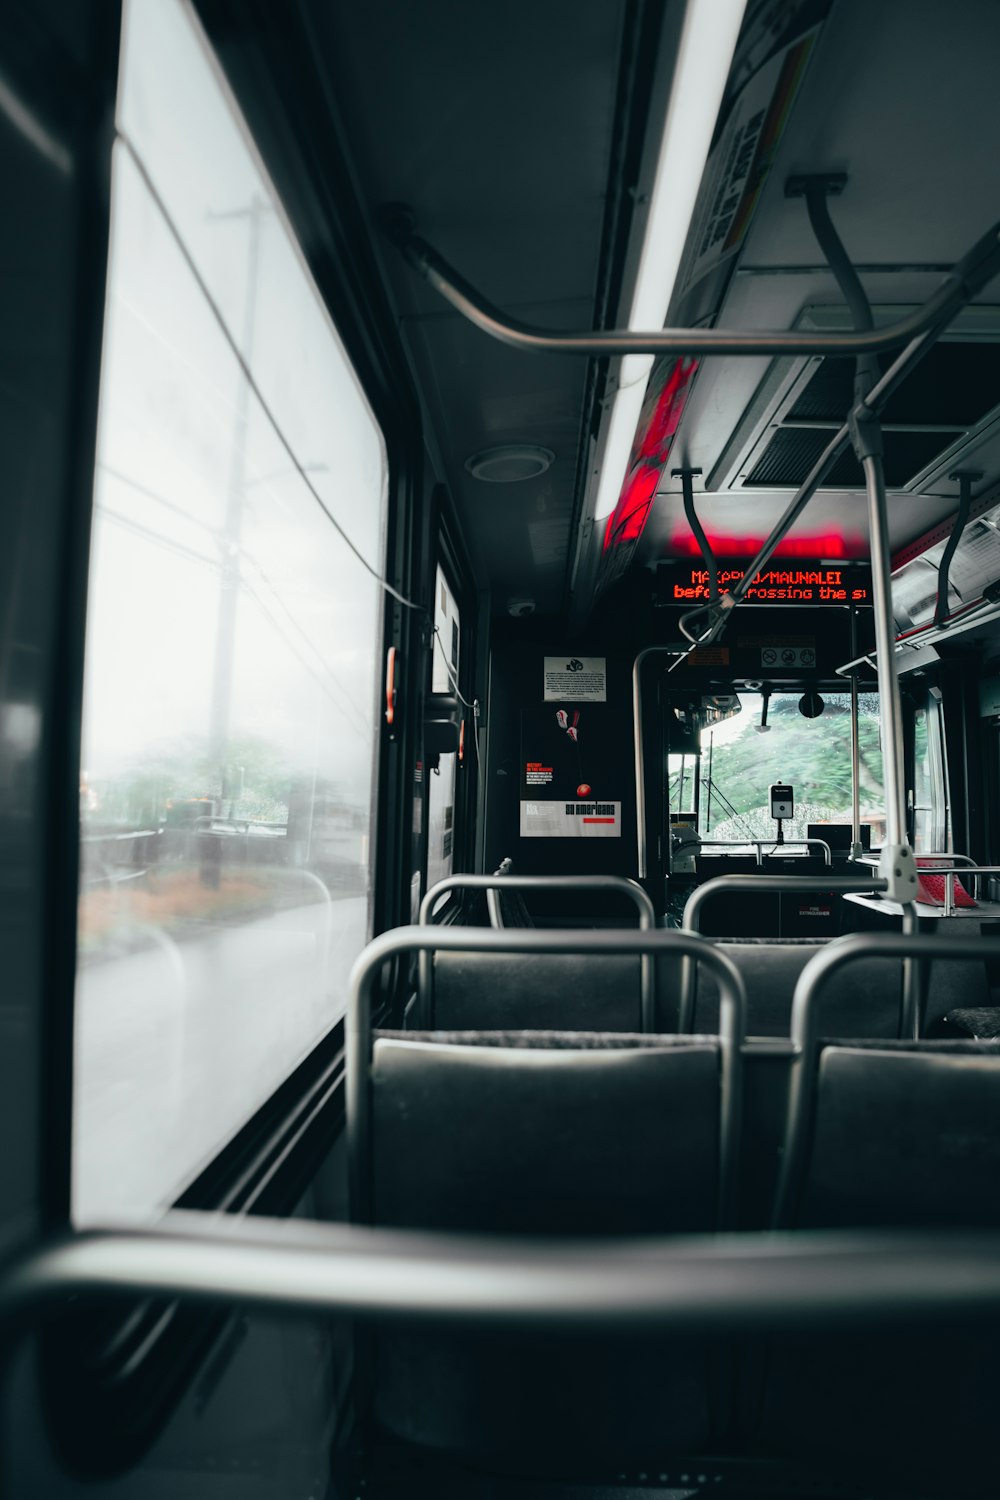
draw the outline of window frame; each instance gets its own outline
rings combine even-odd
[[[942,689],[931,682],[914,691],[908,733],[906,737],[908,788],[907,803],[909,835],[916,854],[931,852],[943,853],[953,849],[953,831],[947,730]],[[918,756],[917,737],[917,723],[919,714],[925,715],[927,729],[926,766],[922,771],[930,791],[929,804],[917,803]],[[920,814],[930,814],[930,849],[922,848],[923,840],[918,837],[918,818]]]
[[[432,500],[432,545],[428,561],[428,575],[431,587],[430,610],[433,621],[437,566],[442,568],[455,601],[460,621],[460,648],[458,678],[458,692],[470,704],[483,698],[476,688],[479,663],[479,644],[478,589],[469,557],[464,546],[450,494],[442,484],[435,488]],[[460,716],[466,720],[465,756],[462,764],[456,764],[452,864],[452,873],[468,873],[474,866],[479,796],[475,736],[482,723],[466,705],[459,701]],[[428,889],[428,848],[429,816],[425,816],[420,868],[420,888],[422,893]],[[433,674],[433,654],[429,651],[423,691],[430,694]]]
[[[389,462],[382,576],[408,598],[418,598],[423,581],[418,542],[430,509],[421,474],[423,448],[419,405],[395,317],[377,266],[369,219],[359,200],[345,139],[317,58],[296,12],[261,11],[248,26],[246,9],[223,0],[185,0],[214,65],[234,97],[383,436]],[[60,541],[56,666],[50,690],[43,790],[50,832],[46,854],[45,897],[53,934],[45,953],[43,1081],[44,1132],[39,1184],[44,1230],[63,1231],[69,1226],[79,844],[79,775],[91,526],[107,293],[112,134],[106,124],[114,112],[121,47],[122,6],[113,3],[102,16],[87,122],[74,146],[81,223],[70,388],[71,425]],[[338,1021],[219,1152],[177,1202],[196,1194],[200,1210],[246,1212],[267,1184],[269,1214],[291,1212],[286,1200],[295,1183],[314,1175],[343,1122],[343,1074],[336,1076],[304,1145],[276,1167],[275,1151],[342,1043],[343,1023]],[[405,744],[391,740],[381,712],[373,765],[372,922],[376,932],[406,920],[405,860],[399,857],[412,818],[412,790],[400,771],[401,758],[416,742],[421,686],[404,682]],[[174,1364],[169,1337],[152,1337],[118,1388],[122,1400],[99,1424],[100,1453],[74,1454],[71,1464],[76,1473],[119,1472],[147,1451],[173,1410],[184,1385],[156,1404],[155,1418],[138,1433],[133,1418],[144,1402],[134,1388],[161,1389]],[[383,594],[383,645],[399,640],[404,657],[415,654],[422,628],[419,614]],[[62,1409],[49,1390],[45,1401],[55,1440],[61,1423],[80,1424],[78,1404]],[[213,1313],[205,1311],[201,1362],[222,1332]],[[94,1351],[93,1330],[80,1330],[83,1364]],[[223,1209],[237,1182],[242,1181],[242,1204]]]

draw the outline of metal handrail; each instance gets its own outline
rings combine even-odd
[[[805,965],[793,991],[790,1034],[795,1056],[786,1120],[786,1134],[775,1201],[773,1224],[777,1229],[788,1224],[801,1181],[807,1142],[811,1131],[815,1084],[815,1066],[820,1043],[819,1017],[821,993],[824,985],[844,966],[865,959],[902,960],[909,963],[929,959],[1000,959],[1000,938],[984,938],[978,934],[967,937],[943,937],[936,934],[857,934],[835,939]]]
[[[980,865],[969,856],[949,853],[927,853],[917,852],[915,856],[918,878],[923,875],[945,875],[945,900],[941,912],[943,916],[951,916],[954,911],[954,882],[962,874],[972,875],[976,881],[975,900],[981,900],[980,878],[985,875],[1000,874],[1000,865]],[[951,864],[928,865],[921,862],[928,859],[950,860]],[[877,858],[863,857],[856,861],[870,866],[877,865]]]
[[[460,889],[485,890],[500,888],[515,890],[551,891],[556,888],[570,892],[616,892],[631,900],[638,907],[640,927],[653,927],[656,923],[656,914],[650,897],[638,883],[630,878],[610,875],[551,876],[504,874],[457,874],[444,877],[428,890],[419,905],[418,925],[428,925],[434,902],[449,891]]]
[[[641,669],[644,662],[654,655],[668,655],[677,659],[678,654],[674,649],[659,646],[651,646],[643,649],[635,657],[632,671],[633,727],[636,793],[637,851],[637,869],[640,880],[648,876],[647,846],[645,821],[646,815],[643,732],[643,710],[641,684]]]
[[[802,1234],[739,1234],[599,1241],[493,1238],[260,1219],[226,1222],[215,1215],[173,1212],[153,1230],[107,1229],[54,1238],[11,1262],[0,1280],[0,1344],[10,1360],[18,1336],[65,1311],[79,1296],[160,1297],[292,1315],[341,1314],[383,1320],[400,1318],[551,1329],[718,1331],[838,1328],[847,1320],[888,1325],[967,1312],[1000,1313],[1000,1233],[813,1232]]]
[[[683,917],[684,930],[700,936],[699,926],[702,909],[710,899],[718,895],[757,893],[764,891],[777,894],[805,894],[820,891],[842,894],[886,889],[886,882],[878,878],[865,880],[849,877],[812,877],[765,875],[733,875],[713,878],[693,891],[686,904]],[[678,1032],[690,1032],[693,1024],[697,989],[697,966],[685,957],[681,971]]]
[[[832,867],[832,850],[827,842],[819,838],[784,839],[777,843],[774,838],[766,839],[752,839],[713,840],[692,839],[681,842],[676,848],[675,853],[687,847],[724,847],[735,848],[751,846],[757,849],[757,860],[760,867],[763,863],[762,850],[766,847],[773,846],[772,851],[792,847],[818,847],[823,850],[825,866]]]
[[[625,329],[566,331],[543,330],[508,317],[478,292],[427,241],[414,232],[410,216],[398,213],[387,215],[383,226],[410,265],[452,306],[479,329],[502,342],[525,351],[604,357],[629,354],[726,355],[758,356],[880,353],[914,340],[948,322],[1000,269],[1000,225],[993,226],[950,271],[940,286],[922,306],[880,329],[838,331],[800,330],[739,330],[712,328],[671,328],[642,332]]]
[[[426,950],[484,953],[571,954],[584,958],[601,955],[638,955],[664,956],[674,953],[697,958],[714,972],[720,993],[719,1045],[720,1049],[720,1161],[718,1223],[726,1226],[733,1196],[741,1116],[740,1051],[745,1033],[746,997],[742,978],[730,959],[702,939],[687,933],[660,930],[625,932],[618,931],[455,928],[444,929],[412,926],[399,928],[376,937],[357,959],[352,970],[347,1015],[347,1106],[348,1160],[353,1218],[364,1223],[370,1218],[370,1092],[368,1078],[372,1045],[371,1011],[374,987],[383,964],[401,953]]]
[[[846,420],[820,455],[745,571],[743,579],[714,604],[699,606],[681,616],[679,628],[694,645],[707,645],[719,637],[725,627],[729,611],[742,600],[754,577],[769,561],[776,548],[796,521],[815,491],[852,440],[852,427],[857,423],[867,425],[948,327],[950,313],[947,318],[926,328],[909,342],[867,392],[864,401],[857,402]],[[1000,268],[996,256],[989,252],[986,236],[961,265],[973,273],[968,281],[963,270],[959,276],[969,297],[989,281]],[[881,570],[874,566],[877,544],[873,539],[873,602],[877,616],[882,585],[874,576]],[[703,615],[708,622],[707,629],[692,634],[691,622]],[[882,600],[892,633],[888,598]],[[866,472],[866,486],[871,494],[872,486]]]
[[[958,866],[953,865],[927,866],[919,862],[926,856],[918,855],[917,860],[918,881],[922,875],[945,875],[945,899],[941,914],[946,917],[954,914],[955,881],[962,874],[972,875],[975,880],[975,898],[977,902],[982,899],[980,881],[982,876],[987,875],[1000,874],[1000,865],[978,865],[972,862]]]
[[[966,853],[952,853],[950,849],[917,849],[913,850],[917,859],[960,859],[965,868],[978,867],[978,859],[974,859]]]
[[[419,906],[418,925],[429,925],[434,904],[439,897],[451,890],[466,889],[492,891],[502,886],[510,890],[551,891],[555,888],[578,893],[618,893],[637,905],[639,930],[651,930],[657,926],[657,916],[650,897],[637,882],[625,877],[609,875],[551,876],[460,874],[443,878],[426,893]],[[649,954],[640,956],[640,1011],[642,1030],[654,1030],[655,989],[653,964]],[[434,981],[432,951],[422,949],[418,962],[421,1007],[431,1014]]]

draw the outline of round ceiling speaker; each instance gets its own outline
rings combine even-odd
[[[554,461],[554,452],[541,446],[523,444],[501,446],[485,450],[470,457],[465,461],[465,467],[476,479],[491,483],[514,483],[537,477],[546,471]]]

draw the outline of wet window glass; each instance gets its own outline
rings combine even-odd
[[[764,725],[764,699],[761,693],[740,691],[737,712],[700,728],[700,752],[668,756],[668,802],[674,825],[685,815],[684,826],[696,822],[702,840],[771,840],[778,828],[771,815],[768,797],[770,784],[791,784],[794,794],[793,817],[782,822],[785,840],[805,839],[809,825],[852,822],[851,694],[823,692],[820,712],[816,703],[805,703],[814,716],[808,717],[800,707],[801,693],[771,693]],[[871,825],[871,845],[878,846],[884,837],[885,815],[877,694],[859,694],[860,822]]]
[[[928,694],[925,704],[914,712],[913,844],[917,852],[945,852],[950,846],[943,722],[940,699],[933,694]]]
[[[89,599],[80,800],[81,850],[74,1104],[73,1203],[75,1221],[152,1218],[175,1199],[344,1012],[349,967],[367,939],[381,593],[372,571],[381,571],[386,492],[384,441],[246,132],[186,7],[160,0],[127,6],[118,138],[114,152],[112,226]]]

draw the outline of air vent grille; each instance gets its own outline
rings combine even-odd
[[[886,483],[892,489],[906,488],[1000,406],[1000,342],[955,340],[936,345],[900,386],[880,412],[884,436]],[[797,487],[803,482],[836,429],[844,421],[853,399],[855,361],[851,358],[828,358],[809,369],[807,381],[788,401],[764,448],[758,447],[749,473],[743,482],[746,487]],[[863,472],[851,452],[839,458],[822,488],[863,489]],[[887,369],[891,356],[881,356],[881,369]]]
[[[786,427],[779,429],[744,482],[745,487],[799,487],[834,434],[828,428]],[[912,477],[931,463],[955,441],[956,431],[928,429],[921,431],[884,431],[884,460],[886,484],[891,488],[902,488]],[[851,450],[839,458],[824,483],[823,488],[844,489],[864,488],[864,473]]]
[[[964,430],[976,424],[1000,403],[1000,345],[993,343],[953,342],[937,344],[901,385],[880,412],[884,424],[953,426]],[[787,416],[792,420],[813,420],[842,421],[853,399],[854,359],[830,358],[822,362]],[[882,369],[888,367],[889,357],[881,357]]]

